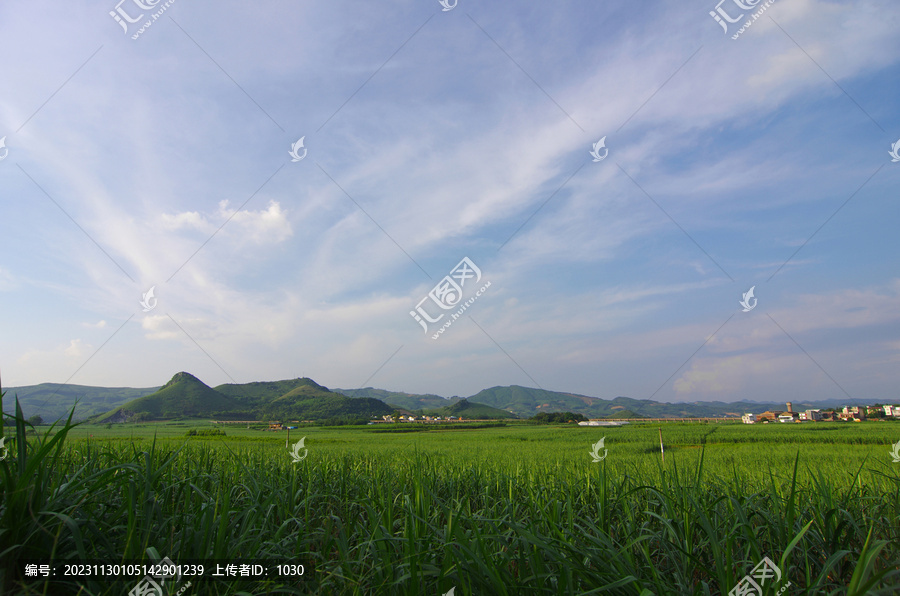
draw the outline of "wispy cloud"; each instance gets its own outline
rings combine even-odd
[[[794,0],[777,4],[737,41],[723,34],[703,3],[688,7],[653,3],[635,12],[604,5],[521,8],[490,2],[468,7],[470,18],[446,18],[436,6],[314,4],[269,11],[230,1],[213,9],[183,5],[136,41],[126,36],[101,6],[51,15],[29,5],[3,9],[0,34],[23,58],[3,66],[9,92],[0,99],[0,137],[7,133],[11,156],[0,163],[0,186],[13,200],[0,204],[0,231],[17,249],[0,254],[2,359],[18,363],[3,376],[22,384],[69,377],[130,316],[135,316],[72,382],[156,386],[179,370],[198,370],[212,384],[229,380],[204,352],[242,381],[308,375],[327,385],[350,387],[378,371],[372,385],[457,395],[498,384],[531,382],[497,344],[543,386],[596,395],[647,396],[674,374],[657,399],[742,399],[768,391],[796,392],[821,381],[819,370],[763,313],[767,313],[854,391],[883,394],[896,384],[897,348],[883,330],[897,326],[896,276],[882,256],[898,249],[882,205],[898,174],[887,166],[770,282],[764,282],[886,160],[889,139],[869,119],[890,127],[900,103],[892,86],[898,75],[897,6],[885,0],[858,3]],[[463,255],[477,262],[493,285],[468,314],[480,324],[457,324],[436,343],[424,335],[408,312]],[[19,132],[11,133],[102,43],[104,48]],[[761,305],[751,313],[738,313],[740,294],[756,283]],[[286,151],[305,134],[308,157],[292,164]],[[606,135],[609,157],[595,164],[587,152]],[[159,304],[144,314],[138,300],[153,285]],[[684,361],[735,311],[737,315],[688,362]],[[19,164],[60,206],[52,204],[14,165]]]

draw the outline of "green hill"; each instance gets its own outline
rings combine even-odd
[[[635,419],[646,418],[646,416],[643,416],[626,409],[618,410],[614,413],[607,416],[607,418],[626,419]]]
[[[26,418],[38,414],[48,423],[67,418],[72,408],[76,405],[73,420],[81,420],[101,414],[135,399],[156,392],[161,387],[139,388],[115,387],[97,387],[78,385],[67,385],[56,383],[44,383],[36,385],[3,388],[7,395],[7,399],[4,403],[4,410],[8,413],[13,413],[15,399],[17,395]]]
[[[522,417],[531,417],[541,412],[548,412],[567,411],[584,414],[589,417],[597,417],[606,415],[613,412],[609,408],[610,402],[597,398],[574,394],[517,386],[513,385],[506,387],[493,387],[482,391],[470,397],[470,400],[496,408],[511,411]]]
[[[733,415],[737,413],[763,411],[769,407],[768,403],[739,402],[731,404],[719,402],[669,403],[621,397],[608,400],[576,394],[515,386],[493,387],[482,391],[470,397],[470,400],[501,409],[511,411],[522,417],[531,417],[541,412],[567,411],[582,414],[590,418],[619,417],[707,417]],[[627,411],[630,415],[623,415]]]
[[[509,419],[519,417],[510,412],[465,399],[461,399],[455,403],[441,409],[442,415],[476,419]]]
[[[378,399],[364,398],[358,399],[334,392],[308,378],[298,378],[289,380],[240,384],[226,384],[215,387],[216,390],[238,401],[243,407],[252,408],[260,418],[287,420],[317,420],[352,417],[359,418],[367,418],[389,414],[394,410]]]
[[[166,419],[190,417],[213,417],[222,416],[240,409],[240,403],[233,399],[214,390],[192,375],[186,372],[178,372],[172,379],[156,392],[131,401],[97,418],[96,422],[116,422],[136,419]]]
[[[446,398],[433,394],[414,394],[384,390],[369,387],[361,389],[334,389],[335,392],[341,393],[349,397],[359,398],[363,397],[374,398],[382,401],[397,408],[412,411],[439,409],[458,401],[460,397]]]
[[[297,378],[288,380],[263,382],[253,382],[242,384],[225,384],[214,387],[216,391],[244,403],[257,405],[267,400],[275,399],[297,389],[303,389],[308,395],[313,396],[333,393],[326,388],[316,383],[310,378]]]
[[[352,398],[333,392],[307,378],[268,382],[256,382],[244,384],[226,384],[211,388],[189,373],[180,372],[156,392],[131,401],[98,417],[95,422],[118,422],[202,417],[219,419],[272,420],[319,420],[341,418],[368,418],[389,414],[394,410],[382,401],[371,398]]]
[[[308,378],[238,384],[225,384],[210,388],[187,373],[180,373],[163,387],[139,388],[114,388],[50,383],[7,388],[6,412],[11,414],[13,400],[17,394],[26,416],[40,415],[45,421],[51,422],[66,417],[78,398],[75,420],[91,419],[109,421],[133,420],[137,414],[146,419],[160,419],[168,417],[212,417],[224,419],[263,420],[270,413],[292,419],[320,419],[338,416],[373,416],[399,409],[409,413],[440,412],[462,400],[458,396],[447,398],[433,394],[415,394],[371,388],[332,391]],[[573,412],[592,418],[639,416],[652,418],[739,416],[744,413],[785,408],[776,396],[767,396],[770,401],[664,403],[651,400],[619,397],[610,400],[570,393],[514,386],[489,388],[469,397],[468,401],[528,419],[542,412]],[[864,404],[867,400],[855,399],[839,403],[828,401],[804,401],[793,399],[794,410]],[[381,404],[387,404],[387,412]]]
[[[310,386],[299,386],[282,396],[261,405],[261,411],[267,418],[275,419],[317,420],[346,417],[368,418],[390,414],[394,409],[381,401],[373,398],[351,398],[335,392],[318,390]]]

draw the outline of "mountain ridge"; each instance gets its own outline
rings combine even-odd
[[[412,412],[423,412],[443,409],[465,400],[528,418],[541,412],[568,411],[592,418],[605,418],[627,410],[639,415],[654,418],[677,417],[739,417],[742,413],[785,408],[785,402],[743,400],[736,402],[708,401],[661,402],[620,396],[606,399],[569,392],[561,392],[515,385],[490,387],[468,397],[419,394],[368,387],[357,389],[329,389],[307,377],[275,381],[256,381],[240,384],[232,383],[209,387],[188,372],[177,373],[164,385],[150,388],[106,387],[44,383],[37,385],[6,388],[4,411],[11,414],[16,393],[27,416],[39,415],[47,421],[65,418],[78,398],[75,420],[104,418],[127,404],[183,383],[187,395],[213,409],[197,415],[220,413],[230,415],[276,415],[285,408],[298,407],[300,411],[326,415],[328,409],[350,416],[357,410],[375,415],[400,409]],[[826,400],[792,400],[795,410],[868,404],[874,401],[859,398],[840,401]],[[164,394],[163,411],[143,401],[129,406],[132,415],[147,411],[151,416],[164,414],[168,406],[170,413],[189,415],[190,408],[171,409],[178,405]],[[338,396],[372,401],[345,403]],[[267,400],[275,405],[260,412],[260,402]],[[314,403],[316,399],[324,400],[319,404]]]
[[[360,419],[386,415],[393,410],[383,402],[370,398],[352,398],[331,391],[309,378],[301,378],[269,382],[254,382],[246,384],[225,384],[212,388],[188,372],[178,372],[157,391],[124,404],[96,417],[94,421],[116,423],[149,420],[166,420],[184,418],[212,417],[217,419],[272,420],[304,419],[317,420],[351,418]]]

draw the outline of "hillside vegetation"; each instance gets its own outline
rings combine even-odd
[[[512,412],[522,418],[530,418],[542,412],[572,412],[591,418],[618,418],[635,416],[653,418],[680,417],[739,417],[742,413],[784,409],[784,402],[708,402],[668,403],[622,397],[609,400],[584,395],[518,386],[498,386],[483,390],[468,398],[452,397],[447,398],[434,394],[415,394],[374,388],[330,390],[308,378],[220,385],[210,388],[187,373],[179,373],[195,379],[196,384],[185,377],[186,386],[170,393],[177,396],[182,392],[191,399],[184,407],[174,398],[165,396],[162,403],[152,404],[137,401],[163,388],[110,388],[74,385],[44,384],[10,389],[11,396],[19,395],[26,417],[38,415],[48,422],[56,421],[71,409],[76,399],[80,400],[75,413],[75,420],[102,415],[104,420],[113,417],[136,420],[142,415],[147,419],[173,414],[177,417],[201,416],[228,419],[255,419],[286,414],[282,406],[294,408],[293,418],[320,419],[324,411],[351,412],[334,416],[370,417],[387,411],[372,401],[359,402],[336,400],[334,396],[374,399],[388,405],[390,411],[399,410],[408,415],[414,413],[447,413],[442,410],[465,399],[470,403],[482,404],[503,412],[500,417]],[[867,403],[866,400],[850,399],[838,404],[826,401],[793,401],[795,411]],[[322,404],[308,403],[304,396],[312,400],[323,398]],[[287,398],[274,405],[268,403]]]
[[[208,418],[230,420],[318,420],[349,417],[366,419],[391,413],[392,409],[381,401],[369,398],[356,399],[335,393],[307,378],[270,382],[256,382],[245,384],[228,384],[211,388],[189,373],[179,372],[158,391],[127,403],[96,418],[96,422],[133,422],[137,421],[188,418]]]
[[[515,414],[483,404],[470,401],[466,399],[461,399],[455,403],[445,407],[440,410],[442,415],[453,416],[475,419],[513,419],[518,417]]]
[[[125,403],[152,393],[160,389],[160,387],[139,388],[121,387],[99,387],[79,385],[70,385],[55,383],[42,383],[37,385],[14,387],[5,390],[11,398],[17,397],[26,416],[39,415],[46,421],[50,422],[66,418],[74,406],[73,420],[80,420],[106,412]],[[3,410],[8,413],[13,413],[8,407]]]
[[[430,394],[413,394],[401,392],[390,391],[368,387],[368,388],[348,390],[344,389],[334,389],[334,391],[355,398],[368,397],[378,399],[397,408],[413,412],[418,411],[439,409],[460,401],[458,397],[446,398],[438,395]]]

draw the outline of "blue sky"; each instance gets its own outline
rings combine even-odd
[[[5,387],[50,382],[113,386],[158,386],[183,369],[210,385],[308,376],[329,387],[372,387],[465,396],[488,386],[516,384],[611,398],[619,395],[665,401],[847,399],[896,400],[900,376],[899,165],[888,155],[900,132],[900,6],[888,0],[849,2],[777,0],[736,39],[737,23],[726,34],[710,15],[717,2],[561,2],[541,4],[460,1],[446,12],[438,2],[193,3],[176,0],[135,40],[140,25],[164,5],[126,0],[117,7],[138,21],[125,32],[110,15],[117,3],[3,3],[0,30],[8,58],[0,64],[0,134],[8,152],[0,164],[0,367]],[[409,314],[467,256],[482,275],[459,288],[470,306],[435,340],[432,333],[454,313],[427,299],[425,312],[445,316],[426,331]],[[738,301],[754,285],[755,308],[745,313]],[[752,13],[727,0],[719,6],[732,17]],[[589,151],[604,136],[606,157],[595,163]],[[306,155],[294,162],[288,151],[303,136]],[[154,287],[150,311],[139,302]]]

